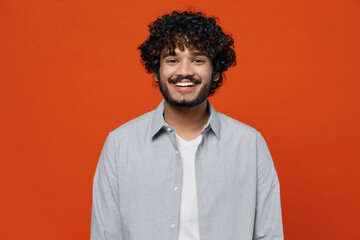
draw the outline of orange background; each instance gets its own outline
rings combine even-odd
[[[263,134],[271,150],[281,183],[282,204],[285,238],[293,240],[326,239],[360,239],[360,179],[360,125],[360,66],[360,2],[355,0],[268,0],[174,1],[156,0],[147,2],[142,0],[121,1],[99,0],[35,0],[0,0],[0,94],[1,106],[0,219],[0,240],[17,239],[89,239],[93,176],[101,149],[108,132],[131,119],[155,108],[162,99],[158,89],[152,87],[152,76],[147,74],[140,63],[137,48],[147,37],[147,25],[157,17],[174,9],[184,10],[190,7],[220,18],[223,29],[234,36],[238,65],[228,71],[226,84],[210,99],[217,110],[256,128]]]

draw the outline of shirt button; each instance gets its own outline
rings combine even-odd
[[[178,155],[179,153],[176,149],[175,153]]]
[[[175,224],[171,224],[171,228],[174,228],[175,226]]]
[[[167,128],[167,131],[171,132],[169,131],[173,130],[171,128]]]
[[[178,187],[176,185],[174,188],[174,191],[177,191],[178,189]]]

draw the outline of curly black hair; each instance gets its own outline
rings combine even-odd
[[[211,94],[215,93],[215,89],[221,86],[224,78],[223,73],[230,67],[236,65],[236,58],[234,48],[234,42],[232,37],[224,33],[218,23],[218,18],[208,17],[203,13],[199,12],[195,13],[190,11],[178,12],[180,11],[174,11],[170,14],[165,15],[148,25],[150,34],[149,38],[137,48],[141,51],[141,59],[148,73],[153,73],[159,76],[160,61],[161,51],[166,48],[173,54],[176,48],[182,50],[186,47],[191,47],[204,52],[208,55],[212,62],[213,70],[213,74],[219,74],[219,80],[213,83]]]

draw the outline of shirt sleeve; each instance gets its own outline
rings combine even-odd
[[[265,141],[263,137],[258,132],[257,139],[257,188],[256,211],[254,231],[253,240],[280,240],[284,239],[283,234],[282,219],[280,197],[280,189],[279,182],[273,161]]]
[[[121,221],[119,207],[119,203],[116,167],[114,145],[111,138],[111,132],[106,140],[101,153],[98,163],[93,182],[93,199],[92,206],[91,229],[91,240],[122,240],[121,227]]]

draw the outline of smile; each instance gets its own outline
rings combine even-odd
[[[195,83],[191,82],[178,82],[174,84],[176,85],[174,86],[181,87],[190,87],[195,85]]]

